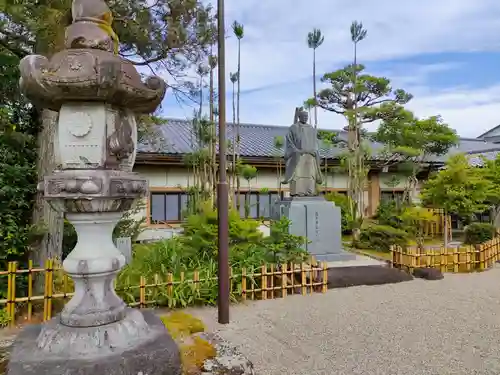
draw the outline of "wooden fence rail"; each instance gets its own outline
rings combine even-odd
[[[30,260],[27,269],[19,269],[17,262],[9,262],[7,271],[0,271],[0,285],[7,285],[7,290],[0,302],[0,309],[5,308],[12,326],[20,319],[27,321],[38,320],[45,321],[51,319],[53,315],[61,310],[66,302],[73,296],[73,285],[71,279],[65,274],[60,265],[52,260],[48,260],[44,267],[34,267]],[[265,265],[251,271],[243,268],[239,272],[230,272],[232,301],[259,300],[282,298],[294,294],[304,295],[327,291],[328,267],[326,263],[319,263],[312,259],[309,263],[274,265]],[[205,292],[206,284],[216,285],[218,277],[202,275],[199,271],[178,273],[178,276],[168,272],[164,275],[155,275],[150,281],[144,276],[140,276],[138,285],[125,282],[117,283],[117,293],[126,301],[129,306],[141,308],[160,306],[174,307],[174,298],[185,298],[179,304],[183,306],[199,302],[203,299],[195,297]],[[44,295],[34,295],[34,284],[35,274],[44,273]]]
[[[431,248],[406,247],[406,248],[395,246],[391,248],[392,262],[394,267],[405,269],[412,273],[417,268],[423,268],[430,267],[440,269],[441,272],[463,272],[482,271],[491,267],[494,263],[500,259],[500,237],[495,238],[480,245],[470,246]]]

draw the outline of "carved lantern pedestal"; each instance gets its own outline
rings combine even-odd
[[[103,0],[73,0],[73,24],[66,29],[66,49],[54,55],[49,62],[44,56],[29,56],[20,61],[21,88],[35,104],[59,112],[56,134],[53,142],[58,168],[45,178],[39,189],[53,208],[64,213],[78,233],[78,244],[63,262],[64,269],[74,281],[75,289],[74,295],[58,316],[46,323],[24,329],[15,342],[7,371],[8,375],[85,375],[89,374],[124,375],[180,375],[181,369],[179,350],[158,317],[151,313],[128,308],[115,292],[114,282],[118,273],[125,264],[125,258],[112,242],[113,230],[125,211],[147,193],[147,181],[132,171],[137,148],[137,129],[135,114],[153,111],[164,97],[166,86],[162,79],[152,78],[143,83],[134,67],[113,53],[114,47],[113,34],[104,25],[111,25],[109,10]]]

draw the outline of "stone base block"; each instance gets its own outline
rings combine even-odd
[[[6,375],[146,375],[181,375],[181,362],[179,350],[175,342],[168,333],[160,319],[151,312],[129,309],[126,318],[118,322],[97,327],[73,328],[61,325],[58,316],[45,324],[29,326],[20,333],[14,343]]]
[[[339,207],[335,206],[333,202],[326,201],[323,196],[317,196],[313,197],[294,197],[275,202],[272,215],[273,218],[278,219],[282,217],[287,217],[291,222],[289,228],[289,233],[307,238],[308,242],[304,244],[304,248],[319,261],[324,261],[328,262],[353,260],[357,257],[353,254],[345,251],[342,247],[341,216],[341,212]]]
[[[356,256],[342,249],[339,250],[342,251],[338,253],[316,254],[315,256],[316,260],[323,262],[337,262],[350,261],[355,260]]]

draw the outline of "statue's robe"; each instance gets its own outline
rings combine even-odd
[[[285,139],[285,177],[283,181],[284,184],[290,184],[290,196],[314,196],[318,195],[316,185],[321,184],[323,180],[320,169],[320,159],[318,149],[318,144],[316,130],[311,126],[307,124],[296,123],[291,126]]]

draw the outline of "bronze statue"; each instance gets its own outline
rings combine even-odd
[[[317,184],[321,184],[323,180],[320,169],[320,161],[318,148],[317,133],[315,129],[308,123],[308,113],[302,108],[297,108],[295,114],[294,124],[290,127],[285,139],[285,177],[282,184],[290,184],[290,195],[302,197],[305,196],[318,196]]]

